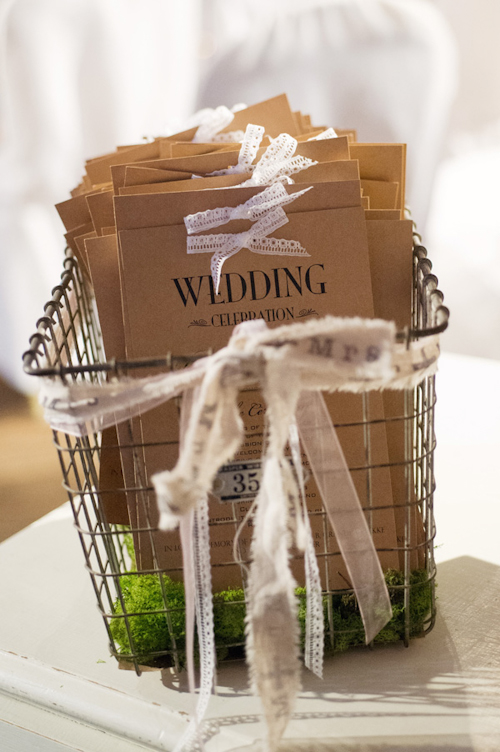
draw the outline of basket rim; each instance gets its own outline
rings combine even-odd
[[[54,322],[53,315],[65,305],[64,299],[74,279],[74,272],[81,274],[79,264],[70,249],[66,248],[66,256],[60,282],[52,291],[52,298],[44,306],[44,315],[36,323],[37,330],[30,338],[30,348],[22,354],[23,370],[28,376],[49,377],[62,377],[69,375],[104,373],[114,373],[118,375],[128,370],[151,368],[169,368],[173,366],[184,367],[211,353],[192,355],[179,355],[168,353],[162,357],[121,360],[115,358],[94,364],[58,366],[43,368],[38,365],[37,355],[39,355],[38,347],[47,339],[46,331]],[[413,341],[441,334],[448,328],[450,311],[442,302],[444,296],[438,287],[438,279],[432,272],[432,263],[428,257],[426,248],[420,244],[420,236],[415,233],[413,251],[414,274],[418,277],[423,288],[430,288],[429,296],[438,300],[433,317],[436,322],[434,326],[423,328],[406,327],[396,333],[395,342],[408,344]]]

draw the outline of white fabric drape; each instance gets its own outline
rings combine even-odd
[[[64,200],[82,173],[83,160],[181,123],[196,107],[257,101],[287,90],[293,107],[310,113],[317,124],[357,127],[360,140],[408,142],[408,197],[421,228],[426,215],[432,180],[455,87],[455,60],[449,34],[437,10],[424,0],[170,0],[0,0],[0,81],[2,93],[0,119],[0,375],[21,389],[36,389],[35,379],[22,378],[21,357],[42,307],[59,278],[63,229],[52,204]]]
[[[359,141],[403,142],[408,144],[407,198],[419,226],[423,228],[428,213],[430,192],[457,86],[457,59],[451,34],[440,12],[426,0],[276,0],[270,4],[267,0],[235,3],[231,0],[214,0],[211,21],[211,37],[214,54],[201,87],[199,106],[215,106],[223,95],[226,105],[236,101],[252,102],[287,91],[293,108],[310,113],[317,124],[357,128]]]
[[[0,374],[20,389],[36,389],[35,379],[23,378],[20,359],[52,288],[59,279],[64,242],[62,236],[64,229],[52,205],[66,199],[83,172],[83,160],[114,149],[116,145],[138,142],[143,136],[161,132],[171,122],[185,118],[193,111],[198,75],[198,52],[201,0],[11,0],[0,4],[1,83],[0,142]]]

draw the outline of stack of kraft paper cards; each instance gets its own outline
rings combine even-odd
[[[239,110],[217,139],[203,144],[196,128],[141,144],[120,146],[112,153],[88,161],[81,184],[57,208],[66,230],[65,238],[94,289],[107,360],[204,353],[224,347],[237,323],[262,319],[270,327],[327,315],[373,317],[395,321],[399,330],[410,325],[412,278],[412,222],[404,218],[406,145],[356,142],[356,131],[312,125],[310,116],[291,110],[286,94]],[[403,414],[403,393],[387,391],[358,395],[336,392],[325,397],[362,505],[372,504],[369,520],[383,569],[403,567],[402,540],[408,491],[404,468],[404,421],[392,419]],[[178,405],[170,402],[135,419],[132,423],[107,429],[102,438],[100,488],[108,522],[132,526],[138,569],[152,568],[151,535],[139,531],[150,523],[155,527],[159,516],[151,493],[146,508],[135,492],[119,493],[114,490],[148,485],[152,473],[173,467],[177,459],[179,430]],[[293,143],[294,172],[287,178],[285,169],[270,178],[291,199],[282,206],[288,221],[268,236],[293,241],[305,251],[299,255],[261,254],[244,247],[225,259],[215,275],[211,252],[187,252],[190,236],[184,218],[223,207],[225,220],[195,236],[246,233],[255,224],[244,212],[230,212],[262,193],[269,184],[251,183],[271,146],[281,144],[282,134],[288,134],[287,144]],[[240,394],[240,412],[246,428],[246,440],[225,474],[237,467],[247,472],[239,489],[236,477],[231,497],[210,497],[211,521],[223,523],[210,527],[214,589],[241,585],[240,566],[233,561],[233,540],[238,523],[245,517],[259,483],[248,483],[249,469],[258,480],[266,407],[257,389]],[[325,532],[320,495],[313,479],[307,481],[307,500],[323,587],[346,588],[347,576],[332,530]],[[182,557],[177,532],[154,532],[153,537],[159,566],[175,578],[181,578]],[[250,163],[241,158],[241,143],[231,140],[236,132],[245,133],[249,124],[260,126],[261,140]],[[239,537],[240,557],[249,559],[252,521],[250,516]],[[412,547],[418,549],[422,526],[413,512]],[[141,446],[141,477],[132,456],[131,443]],[[293,565],[294,576],[303,583],[303,563],[297,555]],[[363,423],[363,398],[371,423],[368,432]],[[418,553],[412,553],[412,568],[420,565]]]

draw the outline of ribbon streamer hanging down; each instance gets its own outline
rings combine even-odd
[[[324,639],[323,598],[319,570],[314,548],[314,544],[307,506],[304,474],[301,457],[299,437],[296,420],[290,420],[288,441],[291,451],[292,460],[297,480],[297,484],[300,495],[301,509],[298,509],[296,518],[302,533],[302,537],[297,529],[296,540],[297,548],[304,552],[306,592],[306,617],[304,651],[304,665],[321,679],[323,674]],[[302,510],[302,520],[299,514]]]
[[[222,268],[225,260],[239,252],[243,247],[253,252],[265,255],[278,255],[309,256],[308,252],[298,241],[266,237],[271,233],[288,223],[288,217],[282,208],[278,206],[259,219],[249,230],[240,233],[191,236],[187,238],[187,254],[204,253],[212,253],[211,272],[216,295],[219,291]]]
[[[439,348],[438,337],[427,338],[423,344],[395,345],[395,325],[385,321],[329,318],[267,330],[262,322],[248,322],[236,328],[227,347],[181,372],[119,384],[77,385],[44,380],[41,397],[48,421],[55,430],[72,428],[77,436],[104,428],[125,417],[131,417],[181,391],[181,379],[185,390],[196,390],[176,468],[153,476],[159,506],[161,527],[171,529],[194,515],[204,514],[204,503],[219,467],[233,456],[245,435],[238,407],[239,390],[259,382],[268,405],[266,447],[263,458],[264,473],[256,508],[247,612],[248,660],[252,682],[262,696],[268,728],[268,748],[274,751],[291,713],[298,688],[300,668],[293,578],[289,569],[288,552],[292,543],[308,540],[290,525],[290,496],[300,498],[300,481],[294,483],[284,448],[295,421],[348,569],[369,641],[392,615],[386,586],[369,531],[320,391],[337,389],[358,392],[385,387],[406,389],[436,371]],[[193,727],[199,730],[212,670],[208,649],[203,691]],[[197,599],[206,604],[206,584],[197,586]],[[321,663],[313,644],[311,660]],[[210,608],[203,611],[210,622]]]
[[[308,188],[289,194],[282,183],[274,183],[242,204],[235,207],[230,206],[207,210],[188,215],[183,219],[189,236],[190,235],[208,230],[238,219],[247,219],[255,222],[276,207],[283,206],[294,201],[299,197],[311,190],[313,186],[309,186]]]

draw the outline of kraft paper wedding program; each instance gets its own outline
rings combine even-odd
[[[298,240],[307,248],[311,258],[260,256],[243,249],[224,264],[220,294],[216,295],[209,271],[210,255],[188,256],[186,252],[186,231],[183,225],[119,231],[123,270],[122,287],[128,315],[128,337],[131,357],[140,357],[160,352],[204,352],[209,342],[215,350],[227,342],[232,327],[241,321],[262,318],[271,326],[287,321],[302,320],[327,314],[373,316],[373,306],[365,221],[357,184],[346,202],[356,204],[345,208],[289,212],[290,222],[277,232],[277,236]],[[361,398],[350,395],[332,395],[327,398],[334,422],[348,424],[337,429],[349,464],[363,466],[364,459]],[[239,566],[231,563],[234,526],[229,508],[213,500],[210,514],[215,515],[213,559],[222,566],[214,569],[215,587],[225,587],[240,581]],[[390,473],[384,468],[372,471],[372,521],[376,546],[389,549],[396,547],[395,517],[392,509],[376,510],[392,497]],[[265,406],[258,392],[241,394],[241,408],[249,434],[235,462],[258,458],[262,445]],[[323,580],[344,588],[346,574],[339,556],[324,557]],[[313,513],[311,522],[317,544],[323,546],[322,519],[316,513],[319,495],[311,482],[308,486],[308,502]],[[372,433],[372,453],[376,464],[387,464],[388,458],[384,424]],[[363,503],[366,498],[366,480],[361,472],[354,480]],[[398,565],[397,554],[390,551],[380,554],[385,567]],[[143,430],[152,431],[160,424],[153,416],[143,415]],[[246,229],[248,223],[238,221],[223,227],[226,232],[237,232]],[[314,205],[311,191],[295,201]],[[382,417],[382,402],[379,396],[372,409]],[[248,556],[244,541],[250,538],[250,533],[241,536],[242,556]],[[238,506],[238,521],[249,506],[242,501]],[[178,561],[170,556],[161,565],[176,567]],[[327,538],[328,552],[336,551],[333,536]],[[154,472],[156,462],[148,458],[147,473]],[[163,194],[176,202],[186,194]],[[294,565],[298,578],[303,563],[298,560]],[[221,198],[212,196],[212,202],[221,203]],[[234,189],[233,194],[251,189]]]

